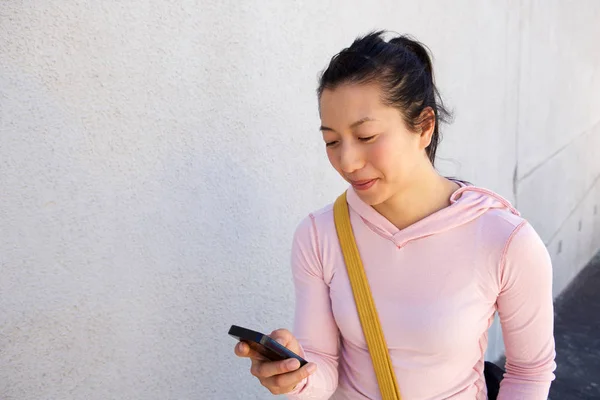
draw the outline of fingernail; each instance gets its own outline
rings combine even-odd
[[[291,359],[286,362],[286,367],[293,370],[298,369],[300,365],[299,366],[299,361],[296,359]]]
[[[277,341],[277,342],[283,346],[284,346],[284,342],[283,339],[279,338],[275,340]]]
[[[308,363],[307,369],[308,373],[312,374],[313,373],[315,372],[317,368],[316,364],[312,363],[310,363],[309,365]]]

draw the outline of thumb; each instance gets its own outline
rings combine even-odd
[[[288,349],[300,356],[304,358],[304,352],[296,338],[295,338],[291,332],[285,329],[278,329],[271,333],[270,337]]]
[[[269,335],[269,336],[276,341],[282,345],[286,347],[287,347],[291,344],[294,344],[295,340],[291,332],[285,329],[278,329],[274,331]]]

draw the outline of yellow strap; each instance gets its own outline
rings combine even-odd
[[[349,214],[349,210],[346,198],[346,191],[336,199],[334,206],[334,218],[338,237],[341,247],[352,288],[356,305],[363,330],[374,367],[383,400],[401,400],[396,377],[375,306],[353,233]]]

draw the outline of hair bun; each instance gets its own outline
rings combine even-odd
[[[431,59],[428,50],[425,45],[414,39],[406,35],[402,35],[394,38],[388,42],[392,44],[398,45],[409,51],[415,55],[423,64],[426,68],[429,74],[433,76],[433,72]]]

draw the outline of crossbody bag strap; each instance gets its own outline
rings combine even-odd
[[[352,229],[346,195],[346,191],[334,202],[334,217],[337,234],[340,243],[360,320],[374,367],[378,383],[383,400],[401,400],[400,394],[395,374],[378,315],[356,243]]]

